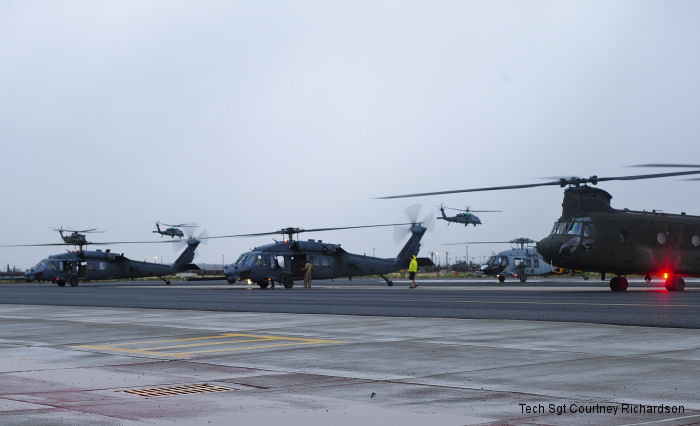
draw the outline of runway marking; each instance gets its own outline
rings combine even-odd
[[[144,389],[125,390],[121,392],[147,397],[166,396],[213,392],[234,391],[238,389],[208,384],[195,384],[191,385],[186,385],[165,387]]]
[[[75,348],[121,353],[135,355],[142,355],[175,358],[184,358],[207,353],[236,352],[250,350],[306,345],[331,344],[342,344],[347,342],[335,340],[302,338],[285,336],[257,335],[241,333],[227,333],[218,335],[177,339],[163,339],[127,342],[104,345],[79,345]],[[187,350],[191,348],[207,348],[216,345],[228,345],[224,348],[193,350]],[[187,343],[161,346],[147,346],[162,343],[177,343],[180,342],[189,342]],[[241,343],[259,342],[266,344],[248,345],[240,346]],[[233,337],[243,339],[229,339]]]
[[[389,298],[376,298],[371,301],[413,302],[428,303],[461,303],[465,304],[469,303],[474,304],[507,304],[538,305],[562,305],[585,306],[610,306],[651,307],[655,308],[662,307],[675,307],[700,308],[700,304],[660,304],[638,303],[620,303],[598,302],[562,302],[530,301],[474,300],[465,299],[461,300],[457,299],[449,300],[421,299]],[[312,300],[317,301],[364,301],[367,299],[344,297],[319,297]],[[285,297],[285,301],[291,300],[306,301],[311,300],[307,297]]]

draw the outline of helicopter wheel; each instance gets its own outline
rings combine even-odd
[[[282,283],[286,289],[290,289],[292,288],[294,284],[293,280],[286,278]]]
[[[501,283],[503,283],[505,280],[505,276],[501,275],[496,276],[498,277],[498,281]]]
[[[62,280],[57,280],[56,283],[58,286],[63,287],[66,285],[66,281]]]
[[[393,286],[393,281],[389,280],[388,282],[387,280],[387,285],[389,286]]]
[[[172,285],[171,284],[170,280],[166,280],[165,283],[166,286]]]
[[[69,280],[70,286],[74,287],[78,286],[79,282],[77,278],[72,278]]]
[[[617,276],[619,277],[615,277],[610,280],[610,287],[612,291],[626,291],[628,287],[628,281],[625,277]]]
[[[671,276],[666,280],[665,285],[666,289],[669,291],[684,291],[685,285],[684,279],[681,277],[675,276]]]
[[[260,288],[265,289],[268,287],[269,283],[266,281],[260,281],[256,284],[258,284]]]
[[[652,277],[648,274],[647,274],[644,279],[646,280],[644,281],[648,283],[651,282]]]

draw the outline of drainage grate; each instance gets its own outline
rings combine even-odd
[[[194,384],[192,385],[186,385],[156,388],[127,390],[123,391],[125,393],[133,394],[146,397],[167,396],[212,392],[231,391],[235,391],[235,388],[230,388],[208,384]]]

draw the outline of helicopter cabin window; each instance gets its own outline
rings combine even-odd
[[[99,262],[98,265],[98,269],[101,270],[106,270],[107,268],[106,262]]]
[[[591,223],[584,223],[583,226],[583,236],[586,237],[594,237],[595,235],[595,226]]]
[[[696,247],[700,246],[700,236],[696,235],[692,235],[691,242],[694,247]]]
[[[274,259],[274,265],[275,269],[284,269],[284,256],[276,256]]]
[[[268,261],[267,256],[263,256],[262,254],[258,254],[255,258],[255,261],[254,266],[266,266],[268,265]]]
[[[537,258],[533,260],[533,264],[535,268],[539,268],[540,264],[539,259],[538,260]]]
[[[319,266],[320,266],[320,258],[316,256],[311,257],[311,255],[308,259],[308,261],[310,261],[314,267]]]
[[[326,267],[331,265],[331,262],[329,257],[327,256],[321,256],[321,265]]]
[[[555,222],[551,232],[552,235],[561,234],[567,233],[566,232],[566,231],[568,223],[566,222]]]

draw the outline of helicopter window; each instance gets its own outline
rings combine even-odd
[[[105,262],[99,262],[98,265],[98,269],[100,270],[104,270],[108,269],[105,267],[107,266]]]
[[[627,242],[629,238],[629,232],[626,230],[622,230],[621,232],[620,230],[619,236],[620,242]]]
[[[256,255],[258,256],[254,256],[254,266],[266,266],[268,265],[268,261],[267,257],[260,254]]]
[[[48,262],[48,260],[47,259],[43,259],[32,269],[38,269],[36,270],[43,268]]]
[[[248,255],[248,253],[244,253],[239,256],[235,263],[238,264],[238,263],[242,263],[244,258]]]
[[[694,247],[696,247],[700,246],[700,236],[696,235],[693,235],[691,239],[691,242]]]
[[[562,234],[566,233],[567,228],[568,224],[567,222],[555,222],[551,232],[551,234]]]
[[[657,242],[661,245],[663,245],[666,241],[666,234],[662,232],[659,232],[657,235]]]
[[[540,264],[539,263],[539,259],[537,258],[533,260],[533,264],[535,268],[539,268]]]
[[[504,256],[500,258],[500,264],[502,267],[506,267],[508,264],[508,258]]]
[[[583,236],[586,237],[594,237],[595,235],[595,227],[593,224],[589,223],[585,223],[583,226]]]
[[[571,222],[567,228],[566,234],[570,234],[575,235],[580,235],[583,227],[583,223],[581,222]]]
[[[50,270],[54,270],[57,269],[57,265],[56,262],[47,262],[46,269]]]
[[[321,256],[321,265],[324,266],[330,266],[331,262],[330,263],[330,258],[327,256]]]

